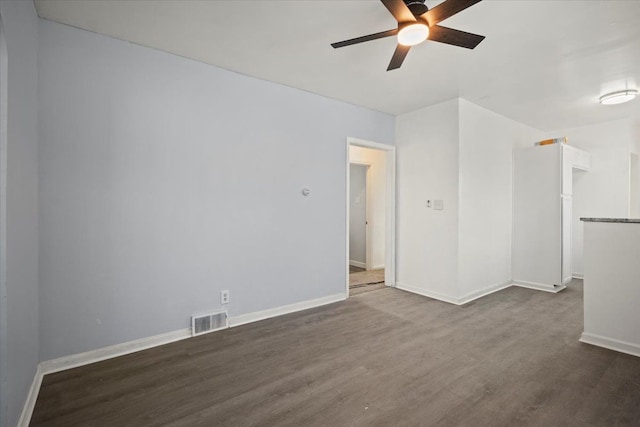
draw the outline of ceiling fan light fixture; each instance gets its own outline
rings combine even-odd
[[[416,23],[412,23],[401,28],[398,34],[398,43],[405,46],[413,46],[421,43],[425,41],[428,37],[429,33],[429,26],[423,23],[418,22]]]
[[[632,89],[628,89],[619,91],[607,94],[600,97],[600,104],[605,105],[614,105],[624,103],[632,100],[638,95],[638,90]]]

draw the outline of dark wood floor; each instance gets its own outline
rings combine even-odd
[[[521,288],[510,288],[460,307],[389,288],[352,297],[348,301],[214,333],[52,375],[45,376],[32,421],[32,426],[440,426],[640,426],[640,359],[577,342],[582,329],[582,284],[574,281],[567,290],[555,295]]]

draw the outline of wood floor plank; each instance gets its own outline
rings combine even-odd
[[[640,359],[577,342],[582,330],[582,283],[574,280],[566,290],[556,295],[520,288],[509,288],[460,307],[390,288],[354,295],[347,301],[210,334],[45,376],[32,419],[31,426],[303,426],[410,426],[617,425],[640,426]]]

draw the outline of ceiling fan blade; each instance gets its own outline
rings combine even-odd
[[[435,26],[430,27],[428,40],[435,41],[470,49],[474,49],[486,37],[483,36],[445,27],[435,25]]]
[[[339,48],[356,44],[378,39],[387,37],[397,35],[399,29],[395,29],[372,34],[355,38],[339,42],[333,43],[330,45],[335,48]]]
[[[445,1],[436,6],[432,9],[419,16],[428,22],[429,26],[433,26],[442,21],[475,4],[482,0],[445,0]]]
[[[398,44],[389,65],[386,71],[388,71],[400,68],[406,56],[410,49],[410,46],[406,46]]]
[[[416,18],[404,2],[403,0],[381,0],[381,1],[399,23],[408,22],[412,22],[416,21]]]

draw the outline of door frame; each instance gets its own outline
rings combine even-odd
[[[396,147],[389,145],[360,139],[351,137],[347,137],[345,147],[346,152],[345,171],[346,180],[345,187],[345,203],[346,207],[345,212],[346,227],[345,240],[345,266],[346,270],[345,285],[346,298],[349,298],[349,250],[350,186],[350,147],[355,146],[379,150],[385,152],[385,163],[386,169],[385,190],[386,194],[385,207],[385,285],[391,287],[396,287],[396,182]]]
[[[372,233],[369,232],[369,222],[371,218],[371,205],[370,201],[371,193],[371,168],[372,164],[368,162],[358,161],[350,161],[349,165],[363,166],[366,168],[365,173],[365,270],[370,271],[372,268],[372,258],[373,238]],[[349,196],[349,205],[351,201]],[[346,255],[350,258],[350,254]],[[349,190],[350,192],[350,185]]]

